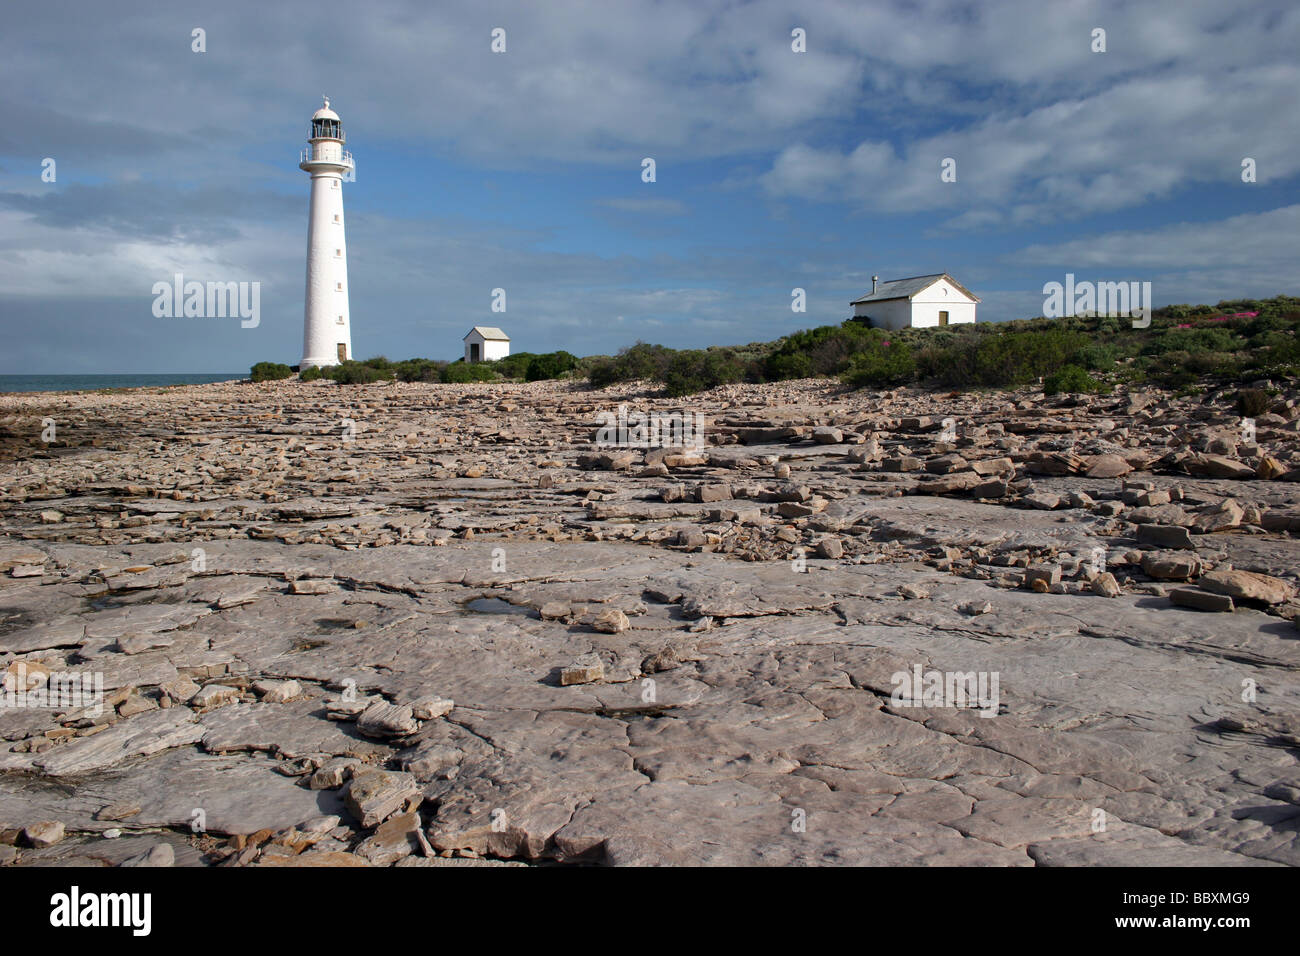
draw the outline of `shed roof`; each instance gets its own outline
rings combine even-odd
[[[910,299],[942,279],[946,279],[974,302],[978,303],[981,300],[946,273],[942,273],[887,281],[878,283],[875,291],[849,303],[854,305],[867,302],[874,302],[901,299]]]
[[[485,340],[510,341],[509,336],[504,333],[501,329],[494,327],[490,327],[474,326],[462,339],[467,339],[476,332]]]

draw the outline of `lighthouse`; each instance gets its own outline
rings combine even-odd
[[[300,168],[311,174],[311,183],[304,319],[304,343],[300,369],[338,364],[353,357],[351,339],[342,181],[354,167],[352,155],[343,148],[346,140],[339,116],[330,107],[326,97],[323,105],[312,117],[309,145],[300,152]]]

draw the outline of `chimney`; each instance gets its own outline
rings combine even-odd
[[[877,285],[879,280],[878,276],[873,275],[872,278],[873,285],[872,292],[873,296],[877,290]]]

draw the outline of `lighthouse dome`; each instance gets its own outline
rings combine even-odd
[[[329,101],[325,98],[324,106],[316,111],[311,119],[316,120],[322,120],[322,119],[338,121],[340,118],[334,111],[329,108]]]

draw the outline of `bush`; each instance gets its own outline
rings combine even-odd
[[[415,358],[396,363],[393,367],[394,376],[400,381],[407,382],[437,382],[441,381],[442,370],[448,365],[446,361]]]
[[[317,366],[312,366],[302,371],[299,375],[299,380],[306,382],[320,380],[323,376],[321,368]]]
[[[610,359],[599,360],[592,365],[590,380],[593,386],[600,388],[616,383],[642,380],[663,381],[674,351],[661,346],[638,342],[634,346],[621,350],[618,355]]]
[[[678,351],[670,359],[663,377],[666,394],[670,397],[679,397],[710,389],[719,385],[739,381],[742,377],[742,367],[729,350],[721,349]]]
[[[858,321],[849,320],[839,326],[824,326],[797,332],[785,337],[763,363],[763,375],[768,381],[817,376],[835,377],[845,371],[854,355],[868,347],[873,332],[880,332]]]
[[[987,325],[961,331],[953,335],[949,344],[927,344],[918,361],[919,376],[949,387],[1015,387],[1032,383],[1070,364],[1079,352],[1091,343],[1086,333],[1053,327],[1049,320],[1037,325],[1019,322],[1007,323],[1008,329]]]
[[[1275,331],[1265,334],[1264,346],[1259,357],[1261,365],[1275,369],[1284,374],[1294,374],[1290,368],[1300,363],[1300,337],[1295,333]]]
[[[864,336],[865,347],[853,355],[842,377],[846,383],[859,387],[889,388],[904,384],[915,377],[917,366],[910,349],[905,342],[886,337],[885,333],[878,329],[872,329],[869,336]]]
[[[1094,344],[1085,346],[1075,353],[1071,365],[1076,365],[1087,371],[1107,371],[1113,369],[1116,363],[1118,350],[1115,346]]]
[[[768,380],[773,381],[807,378],[814,376],[813,362],[808,354],[800,352],[773,353],[763,364],[764,377]]]
[[[507,379],[524,379],[529,363],[537,356],[533,353],[525,352],[518,352],[497,360],[488,361],[481,363],[491,367],[500,375]]]
[[[292,369],[287,365],[279,363],[265,362],[258,362],[251,367],[250,378],[254,382],[272,381],[286,379],[293,375]]]
[[[1272,399],[1264,390],[1256,388],[1240,389],[1236,395],[1236,406],[1239,413],[1244,417],[1254,418],[1267,412],[1272,403]]]
[[[441,375],[441,382],[449,384],[465,384],[470,383],[496,381],[498,376],[495,370],[487,363],[467,363],[459,359],[443,368]]]
[[[1103,390],[1103,383],[1090,376],[1085,368],[1075,365],[1068,365],[1044,378],[1044,394],[1053,395],[1060,393],[1095,393]]]
[[[360,362],[350,360],[343,363],[323,368],[322,375],[331,379],[340,384],[365,384],[391,379],[393,375],[390,367],[376,367],[375,360]],[[387,359],[381,359],[382,366],[388,366]]]
[[[1156,337],[1143,351],[1147,354],[1160,355],[1175,351],[1191,353],[1214,352],[1230,352],[1236,350],[1242,344],[1228,329],[1218,328],[1203,328],[1181,329],[1173,328]]]
[[[523,377],[529,382],[543,380],[555,379],[560,377],[578,366],[578,359],[567,351],[563,350],[534,356],[528,361]]]

